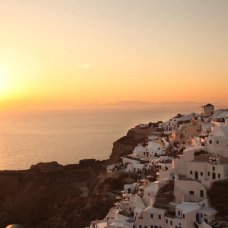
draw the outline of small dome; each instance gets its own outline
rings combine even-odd
[[[133,153],[137,153],[144,152],[146,151],[145,147],[141,146],[143,145],[138,145],[137,148],[136,146],[133,152]]]

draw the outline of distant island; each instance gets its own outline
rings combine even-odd
[[[228,144],[228,109],[215,109],[214,104],[203,105],[201,113],[179,114],[165,122],[160,121],[153,123],[140,124],[129,130],[127,135],[114,142],[112,152],[108,160],[100,161],[93,159],[82,160],[77,164],[61,165],[56,162],[42,163],[31,166],[29,170],[15,171],[0,171],[0,227],[5,227],[10,224],[20,224],[24,227],[42,228],[59,227],[80,228],[84,227],[97,228],[155,228],[166,227],[191,228],[228,227]]]
[[[91,103],[86,105],[78,106],[77,109],[90,109],[92,108],[99,109],[106,108],[104,109],[111,108],[109,109],[116,108],[121,109],[121,108],[125,109],[134,108],[144,108],[161,107],[165,107],[169,106],[173,107],[177,106],[196,107],[201,107],[199,106],[203,103],[201,102],[192,101],[176,102],[154,102],[135,100],[125,100],[117,102],[101,103]],[[216,106],[222,107],[225,105],[223,104],[216,104]]]

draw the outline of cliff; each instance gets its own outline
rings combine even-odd
[[[149,135],[151,135],[151,133],[155,133],[157,134],[159,133],[157,123],[150,123],[147,128],[140,128],[140,126],[136,126],[136,127],[129,130],[126,136],[124,136],[113,143],[113,147],[112,152],[110,156],[109,161],[111,163],[116,163],[121,161],[121,157],[132,153],[135,147],[140,143],[145,143]]]
[[[99,177],[105,174],[105,167],[104,162],[95,161],[89,166],[79,165],[70,165],[62,166],[55,162],[49,163],[44,163],[33,166],[29,170],[21,171],[0,171],[0,227],[5,227],[7,224],[16,223],[22,224],[26,227],[84,227],[82,226],[75,226],[75,222],[70,222],[74,214],[78,214],[82,207],[80,205],[86,204],[86,200],[92,186]]]
[[[4,227],[9,224],[17,223],[27,227],[40,228],[57,227],[81,228],[89,225],[90,221],[99,218],[103,218],[115,201],[116,193],[122,190],[124,183],[133,183],[135,180],[127,174],[114,174],[116,176],[106,177],[106,161],[84,160],[79,164],[62,166],[55,162],[47,163],[41,163],[32,166],[29,170],[19,171],[0,171],[0,227]]]

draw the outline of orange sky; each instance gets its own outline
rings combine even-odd
[[[217,1],[211,0],[174,0],[170,1],[144,0],[108,0],[58,0],[8,0],[0,2],[0,108],[21,110],[29,108],[70,108],[91,103],[97,103],[116,102],[124,100],[138,100],[156,102],[192,101],[201,102],[207,101],[228,104],[228,41],[228,1],[224,0]]]

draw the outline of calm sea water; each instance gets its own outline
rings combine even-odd
[[[123,109],[115,110],[111,109],[105,110],[98,110],[50,112],[37,113],[11,114],[0,116],[0,169],[27,169],[33,164],[40,162],[56,161],[62,164],[76,163],[81,159],[88,158],[107,159],[111,152],[113,142],[127,133],[130,128],[140,123],[147,123],[153,121],[166,120],[178,113],[196,111],[198,107],[176,107],[171,106],[167,107],[159,107],[135,109]]]

